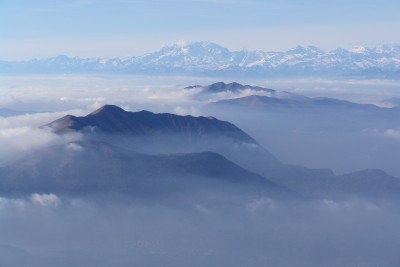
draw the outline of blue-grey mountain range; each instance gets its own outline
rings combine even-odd
[[[39,192],[45,193],[52,192],[71,194],[115,192],[147,197],[173,196],[198,193],[203,191],[228,192],[244,195],[272,195],[280,197],[304,197],[308,198],[321,197],[337,198],[357,195],[372,198],[398,198],[400,190],[400,179],[391,176],[380,170],[366,170],[338,176],[328,169],[311,169],[282,163],[239,128],[228,122],[209,117],[180,116],[172,114],[155,114],[147,111],[135,112],[128,112],[116,106],[107,105],[84,117],[67,116],[43,126],[61,135],[77,131],[84,136],[83,140],[45,148],[11,165],[0,168],[0,191],[4,194],[17,194]]]
[[[400,45],[382,45],[374,48],[362,47],[357,47],[350,49],[337,49],[330,51],[324,51],[314,46],[303,47],[299,46],[289,50],[277,52],[269,51],[249,51],[245,50],[237,51],[231,51],[217,44],[209,42],[195,42],[187,44],[175,44],[164,46],[158,51],[140,56],[120,58],[89,58],[71,57],[63,55],[47,58],[22,61],[0,61],[0,74],[19,74],[36,73],[40,74],[67,73],[81,74],[86,73],[144,74],[173,75],[202,75],[229,76],[236,75],[271,77],[309,77],[356,78],[371,78],[394,79],[400,78]]]

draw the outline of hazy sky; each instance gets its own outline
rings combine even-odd
[[[334,1],[322,0],[284,0],[280,1],[264,0],[84,0],[0,0],[0,59],[20,59],[50,56],[59,54],[106,57],[139,55],[159,49],[162,45],[175,42],[183,39],[189,41],[212,41],[234,50],[246,49],[283,50],[299,45],[316,45],[323,49],[332,49],[338,47],[350,47],[356,45],[376,45],[382,43],[391,43],[400,41],[397,29],[400,29],[400,0],[338,0]]]

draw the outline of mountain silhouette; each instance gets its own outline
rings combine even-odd
[[[228,83],[220,82],[216,82],[218,83],[214,83],[207,86],[203,86],[197,85],[185,87],[185,89],[201,88],[203,92],[212,93],[217,93],[229,91],[234,92],[236,92],[247,89],[251,89],[257,91],[274,93],[276,91],[272,89],[260,87],[259,86],[243,85],[241,84],[236,82]]]
[[[130,112],[124,110],[114,105],[106,105],[84,117],[77,117],[68,115],[44,126],[51,128],[55,133],[64,133],[72,131],[82,131],[109,134],[113,134],[137,136],[150,136],[177,135],[183,139],[198,140],[215,136],[228,138],[242,142],[257,144],[255,140],[233,124],[210,117],[181,116],[168,113],[156,114],[148,111]]]
[[[325,97],[321,97],[311,98],[307,97],[295,98],[281,98],[272,96],[252,95],[230,99],[221,100],[212,104],[240,107],[245,108],[254,108],[268,110],[308,110],[314,111],[335,110],[346,110],[373,111],[386,110],[381,108],[372,104],[361,104],[348,101]]]
[[[233,124],[210,117],[180,116],[166,113],[156,114],[146,111],[128,112],[116,106],[106,105],[84,117],[66,116],[44,126],[61,135],[75,130],[83,134],[82,141],[50,147],[36,152],[34,156],[8,166],[0,168],[0,191],[4,193],[17,192],[125,192],[136,195],[162,195],[177,192],[194,192],[205,189],[223,192],[235,188],[235,193],[257,194],[272,193],[283,196],[289,191],[308,197],[317,198],[338,198],[356,195],[368,197],[392,197],[397,198],[400,191],[400,179],[391,176],[380,170],[365,170],[337,176],[330,169],[312,169],[282,163],[260,145],[255,140]]]
[[[288,194],[289,191],[264,177],[246,170],[214,152],[208,152],[184,154],[168,154],[146,155],[100,142],[94,141],[81,141],[49,147],[39,151],[33,156],[6,167],[0,168],[0,193],[45,193],[49,192],[71,194],[115,192],[120,192],[143,196],[156,195],[167,195],[207,190],[227,190],[238,188],[245,193],[277,193]]]

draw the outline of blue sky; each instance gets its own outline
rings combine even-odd
[[[175,42],[179,40],[196,41],[202,40],[216,42],[232,50],[248,49],[285,50],[298,45],[315,45],[327,50],[339,47],[350,47],[356,45],[376,45],[382,43],[400,42],[399,30],[400,26],[400,1],[396,0],[346,0],[330,1],[318,0],[286,0],[280,1],[264,0],[158,0],[154,1],[132,0],[0,0],[0,59],[23,59],[35,57],[43,57],[62,54],[90,57],[96,56],[103,57],[139,55],[159,49],[164,44]]]

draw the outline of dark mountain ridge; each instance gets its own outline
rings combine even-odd
[[[255,108],[269,110],[290,110],[294,109],[311,110],[318,110],[322,111],[325,109],[333,109],[338,110],[342,109],[351,110],[360,110],[371,111],[384,110],[388,108],[382,108],[372,104],[361,104],[348,101],[325,97],[321,97],[311,98],[306,97],[294,99],[270,97],[271,96],[253,95],[242,97],[237,98],[221,100],[212,104],[223,105],[229,105],[231,106]]]
[[[275,90],[258,86],[244,85],[241,84],[236,82],[228,83],[221,82],[217,82],[207,86],[203,86],[197,85],[185,87],[185,89],[201,88],[203,92],[212,93],[226,92],[227,91],[235,92],[247,89],[264,92],[272,92],[270,93],[276,92]]]
[[[264,177],[244,169],[214,152],[208,152],[184,154],[169,154],[147,155],[96,141],[79,141],[67,144],[49,147],[32,156],[17,163],[0,169],[0,190],[1,194],[26,193],[52,193],[73,194],[100,193],[126,193],[141,196],[150,196],[161,197],[167,195],[179,194],[213,189],[224,188],[228,191],[239,187],[246,194],[267,193],[289,195],[289,191]]]
[[[274,165],[279,162],[273,155],[259,145],[255,140],[233,124],[210,117],[181,116],[167,113],[155,114],[147,111],[133,112],[128,112],[118,107],[111,105],[106,105],[84,117],[66,116],[44,126],[48,127],[58,134],[62,134],[74,131],[78,131],[84,134],[85,138],[89,140],[97,140],[121,147],[125,147],[135,151],[147,154],[174,153],[192,153],[208,151],[213,151],[246,168],[256,162],[260,164]]]
[[[183,88],[186,90],[191,90],[195,89],[199,91],[193,97],[202,100],[207,99],[210,101],[215,101],[215,97],[224,93],[228,94],[230,97],[235,95],[240,96],[246,94],[250,92],[254,94],[264,95],[281,99],[295,99],[304,100],[306,97],[285,91],[280,91],[272,89],[259,86],[255,86],[246,84],[241,84],[236,82],[228,83],[221,82],[217,82],[212,84],[203,86],[197,85],[190,86]]]
[[[280,162],[251,137],[231,123],[205,117],[180,116],[171,114],[155,114],[147,111],[135,112],[127,112],[117,106],[107,105],[84,117],[66,116],[46,125],[58,134],[76,131],[83,133],[83,141],[48,148],[37,152],[35,156],[9,166],[0,169],[0,191],[5,192],[30,191],[65,192],[106,191],[127,192],[137,194],[168,194],[172,192],[185,192],[194,191],[199,188],[205,188],[225,191],[226,188],[241,188],[247,192],[267,191],[272,188],[289,189],[304,196],[321,198],[326,197],[332,198],[355,195],[370,197],[399,197],[395,192],[400,192],[400,180],[381,171],[368,170],[337,176],[329,169],[311,169],[299,166],[287,165]],[[166,142],[170,142],[160,153],[156,148]],[[160,138],[171,133],[178,139]],[[139,142],[128,142],[144,135],[146,139],[138,138]],[[146,153],[134,148],[147,147]],[[107,138],[96,138],[100,135]],[[123,140],[117,137],[123,135]]]
[[[228,122],[218,120],[213,117],[204,117],[182,116],[167,113],[157,114],[148,111],[128,112],[116,106],[110,105],[106,105],[84,117],[77,117],[68,115],[44,126],[49,127],[55,132],[60,134],[72,131],[97,132],[99,133],[138,136],[151,136],[176,135],[183,139],[194,140],[199,140],[209,138],[213,136],[220,136],[242,142],[257,144],[255,140],[234,125]]]
[[[288,111],[296,109],[303,110],[319,111],[324,110],[339,110],[380,111],[400,111],[400,109],[395,105],[396,99],[394,98],[390,98],[383,101],[383,103],[390,105],[394,107],[383,107],[372,104],[357,103],[345,100],[327,97],[309,97],[302,95],[295,94],[290,92],[271,89],[258,86],[245,85],[235,82],[229,83],[217,82],[206,86],[196,85],[185,87],[187,90],[196,88],[200,89],[199,95],[216,94],[224,92],[227,93],[238,93],[237,97],[231,96],[228,98],[216,101],[211,96],[209,99],[212,105],[216,104],[221,105],[237,107],[247,107],[268,110],[288,110]],[[245,92],[245,90],[252,90],[251,95],[244,96],[239,94]]]

